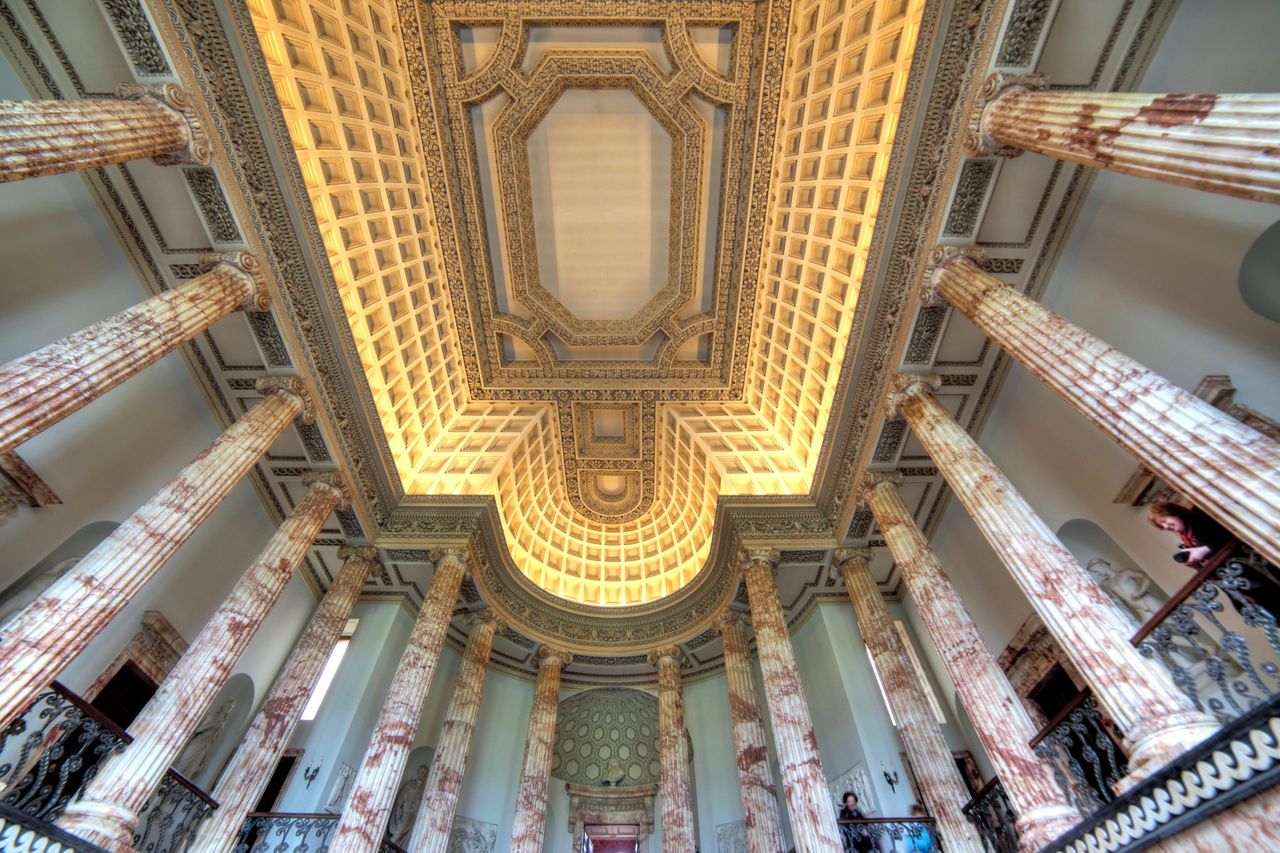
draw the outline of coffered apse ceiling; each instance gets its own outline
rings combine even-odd
[[[739,495],[808,496],[830,419],[924,0],[861,3],[701,0],[616,3],[433,1],[394,7],[391,0],[250,0],[253,21],[303,175],[356,348],[401,485],[409,496],[478,495],[495,497],[510,555],[524,576],[556,596],[598,606],[652,602],[685,587],[707,561],[718,498]]]

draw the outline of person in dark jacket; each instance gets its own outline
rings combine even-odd
[[[866,825],[856,825],[840,824],[842,842],[845,850],[854,853],[869,853],[873,847],[871,835]],[[842,795],[842,807],[839,813],[839,820],[860,820],[866,817],[858,806],[858,797],[854,792],[848,791]]]

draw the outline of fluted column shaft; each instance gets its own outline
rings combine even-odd
[[[658,681],[659,744],[660,778],[662,801],[661,829],[663,850],[675,853],[693,853],[695,845],[688,744],[686,739],[681,681],[681,650],[677,647],[669,647],[650,653],[649,662],[657,667]]]
[[[545,646],[539,652],[540,660],[527,739],[523,758],[512,830],[510,853],[542,853],[545,832],[546,812],[558,703],[561,670],[573,659],[567,652]]]
[[[294,418],[304,411],[303,399],[279,386],[238,420],[148,502],[39,597],[8,622],[0,640],[0,728],[20,715],[41,690],[110,622],[194,532],[278,438]]]
[[[98,167],[148,157],[157,158],[162,162],[209,162],[208,147],[180,89],[172,85],[148,88],[126,83],[117,89],[118,98],[71,100],[0,101],[0,182]]]
[[[1275,564],[1280,564],[1280,444],[1177,386],[980,269],[969,257],[945,253],[932,278],[939,294],[1033,374],[1150,469]]]
[[[908,377],[897,377],[896,407],[1051,633],[1096,694],[1105,711],[1124,733],[1130,760],[1129,784],[1138,781],[1214,733],[1220,727],[1211,716],[1196,710],[1159,663],[1144,658],[1128,641],[1132,626],[1111,599],[1086,572],[981,448],[933,397],[925,382]]]
[[[962,810],[970,797],[946,741],[934,716],[903,644],[870,571],[868,552],[837,551],[836,558],[863,637],[871,654],[924,799],[935,819],[948,851],[982,853],[983,847],[975,827],[963,814]]]
[[[1083,819],[1056,783],[1050,766],[1033,752],[1029,744],[1037,732],[1020,700],[981,637],[973,621],[932,550],[892,484],[881,480],[866,491],[866,500],[923,621],[1017,815],[1016,823],[1022,851],[1036,851],[1073,827]]]
[[[755,681],[742,617],[729,612],[717,622],[723,640],[725,668],[733,736],[737,755],[738,774],[749,853],[775,853],[783,849],[775,789],[769,768],[767,743],[757,704]]]
[[[448,550],[437,560],[435,574],[387,694],[382,710],[329,849],[331,853],[371,853],[379,848],[388,821],[396,790],[415,738],[418,725],[466,568],[464,555]]]
[[[219,805],[201,824],[191,849],[208,853],[230,853],[235,847],[246,816],[260,799],[296,726],[326,662],[337,642],[369,575],[377,560],[376,549],[367,547],[339,548],[343,565],[287,660],[244,739],[221,776],[211,795]]]
[[[1280,203],[1280,94],[1165,94],[1043,90],[1039,78],[989,79],[988,100],[981,109],[975,141],[979,152],[990,153],[1003,147],[1034,152],[1095,167],[1258,201]]]
[[[773,576],[777,555],[752,554],[745,558],[743,569],[756,636],[757,647],[793,837],[797,852],[820,851],[840,853],[842,846],[808,707]]]
[[[473,620],[454,689],[447,711],[438,748],[433,761],[407,848],[415,853],[446,853],[484,688],[493,641],[499,626],[492,613],[482,610],[480,618]]]
[[[221,263],[192,280],[0,367],[0,453],[5,453],[106,393],[249,301],[255,294],[254,276],[229,263]],[[252,257],[245,255],[245,265],[254,264]]]
[[[109,850],[131,850],[139,814],[227,681],[234,666],[311,547],[317,534],[342,498],[342,489],[331,482],[316,482],[288,516],[137,717],[128,727],[133,740],[122,752],[106,759],[93,779],[56,822],[62,829]]]

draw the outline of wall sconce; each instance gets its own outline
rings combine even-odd
[[[886,781],[890,786],[892,791],[896,792],[896,785],[900,783],[900,778],[896,768],[891,772],[887,765],[882,762],[882,773]]]
[[[322,761],[314,765],[309,765],[304,769],[303,776],[306,781],[306,788],[309,789],[311,784],[315,781],[324,761]]]

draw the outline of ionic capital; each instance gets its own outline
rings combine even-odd
[[[301,420],[305,424],[313,424],[315,417],[315,410],[302,380],[295,376],[267,376],[256,380],[255,389],[263,397],[274,394],[287,394],[298,398],[302,404]]]
[[[508,629],[507,624],[498,615],[493,609],[487,607],[467,614],[465,620],[469,627],[474,628],[482,624],[493,624],[495,634],[505,634]]]
[[[978,267],[987,259],[986,250],[976,246],[962,246],[940,245],[934,248],[925,269],[919,295],[921,304],[927,307],[941,307],[947,304],[939,292],[938,281],[940,275],[945,268],[955,263],[970,263]]]
[[[903,475],[895,471],[869,471],[864,474],[858,490],[858,504],[864,504],[868,502],[868,498],[872,490],[882,485],[895,488],[902,485],[904,481]]]
[[[255,255],[245,251],[229,253],[205,253],[199,257],[198,262],[201,272],[207,272],[224,263],[249,279],[251,290],[250,296],[242,306],[243,310],[265,312],[270,309],[270,296],[265,287],[260,265]]]
[[[781,556],[780,552],[776,549],[742,548],[738,553],[740,570],[744,578],[751,570],[766,566],[771,577],[776,575]]]
[[[207,165],[211,159],[210,145],[201,123],[184,91],[175,84],[144,85],[133,83],[120,83],[116,89],[116,97],[125,100],[151,100],[178,116],[185,130],[186,143],[182,148],[153,158],[158,165],[175,165],[182,164]]]
[[[319,487],[330,489],[336,492],[338,497],[338,508],[345,509],[350,508],[349,490],[345,476],[338,470],[322,472],[307,472],[302,475],[302,483],[312,489]]]
[[[377,548],[370,545],[355,546],[351,545],[343,545],[338,548],[337,555],[339,560],[360,559],[372,562],[378,562],[379,558]]]
[[[835,551],[834,556],[834,563],[838,566],[842,565],[847,562],[859,560],[865,563],[869,563],[873,555],[873,551],[869,548],[862,547],[860,548],[840,548]]]
[[[559,661],[562,667],[568,667],[573,661],[574,657],[572,653],[562,648],[548,644],[544,644],[539,647],[536,655],[539,668],[549,661],[554,660]]]
[[[986,110],[1001,96],[1015,90],[1034,91],[1046,89],[1048,85],[1047,77],[1042,74],[1016,75],[1003,72],[995,72],[988,77],[975,101],[968,123],[966,139],[966,149],[971,156],[987,156],[1016,157],[1023,153],[1022,149],[1002,144],[986,131]]]
[[[737,611],[732,609],[727,609],[714,620],[713,625],[714,630],[718,633],[723,634],[727,628],[735,625],[745,627],[750,625],[750,618],[748,614],[741,611]]]
[[[913,374],[897,373],[890,380],[886,400],[887,416],[891,419],[896,420],[902,417],[900,409],[902,403],[913,397],[935,393],[941,388],[941,377],[935,374]]]
[[[465,574],[471,574],[471,564],[468,550],[464,548],[439,548],[430,549],[428,556],[437,567],[446,560],[453,560],[460,563]]]
[[[688,662],[684,653],[677,645],[673,645],[653,650],[648,653],[646,659],[650,666],[660,667],[660,662],[665,658],[670,658],[675,662],[678,668],[683,668]]]

